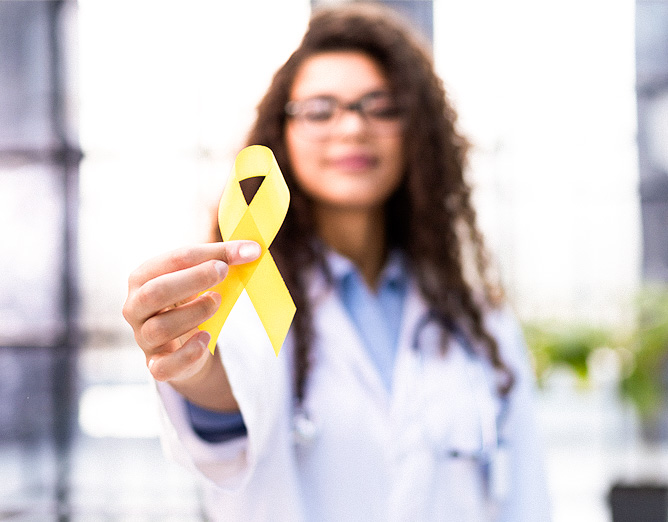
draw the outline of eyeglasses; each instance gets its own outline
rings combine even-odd
[[[380,136],[387,136],[396,135],[403,127],[403,113],[389,93],[384,91],[373,91],[353,102],[345,103],[333,96],[318,96],[299,100],[289,101],[285,107],[285,114],[294,120],[299,130],[304,136],[314,140],[322,140],[329,136],[344,111],[357,112],[366,124],[369,131]]]

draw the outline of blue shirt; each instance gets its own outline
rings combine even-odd
[[[392,376],[397,349],[400,326],[407,285],[407,273],[403,257],[399,251],[392,253],[379,278],[378,286],[375,292],[368,287],[353,263],[347,258],[332,252],[328,256],[327,261],[334,280],[335,288],[369,355],[374,363],[387,390],[391,390]],[[247,434],[241,413],[223,413],[206,410],[187,401],[187,406],[193,428],[200,437],[209,442],[222,442]]]

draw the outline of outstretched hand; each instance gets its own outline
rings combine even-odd
[[[192,394],[199,395],[199,391],[219,357],[211,357],[207,347],[211,336],[207,332],[198,330],[197,326],[213,315],[220,305],[221,297],[216,292],[205,292],[225,278],[229,265],[251,262],[258,258],[261,252],[259,245],[252,241],[231,241],[203,244],[184,248],[160,255],[143,263],[130,275],[128,296],[123,308],[123,315],[134,331],[136,342],[145,354],[147,365],[153,377],[159,381],[168,381],[187,396]],[[190,398],[204,406],[195,396]]]

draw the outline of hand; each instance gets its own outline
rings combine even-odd
[[[259,245],[252,241],[230,241],[228,242],[203,244],[177,250],[154,258],[141,265],[130,275],[128,297],[123,308],[123,315],[134,331],[136,341],[145,354],[148,368],[156,380],[169,382],[184,390],[187,397],[196,387],[200,389],[218,358],[209,357],[207,346],[211,336],[207,332],[198,330],[197,326],[214,314],[220,305],[221,296],[214,292],[200,293],[222,281],[227,273],[228,265],[245,263],[257,259],[261,252]]]

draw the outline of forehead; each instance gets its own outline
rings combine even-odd
[[[333,51],[316,54],[306,59],[297,72],[291,92],[291,99],[300,99],[311,96],[322,95],[334,95],[343,99],[352,99],[374,90],[385,89],[389,87],[387,80],[379,64],[367,55],[358,51]]]

